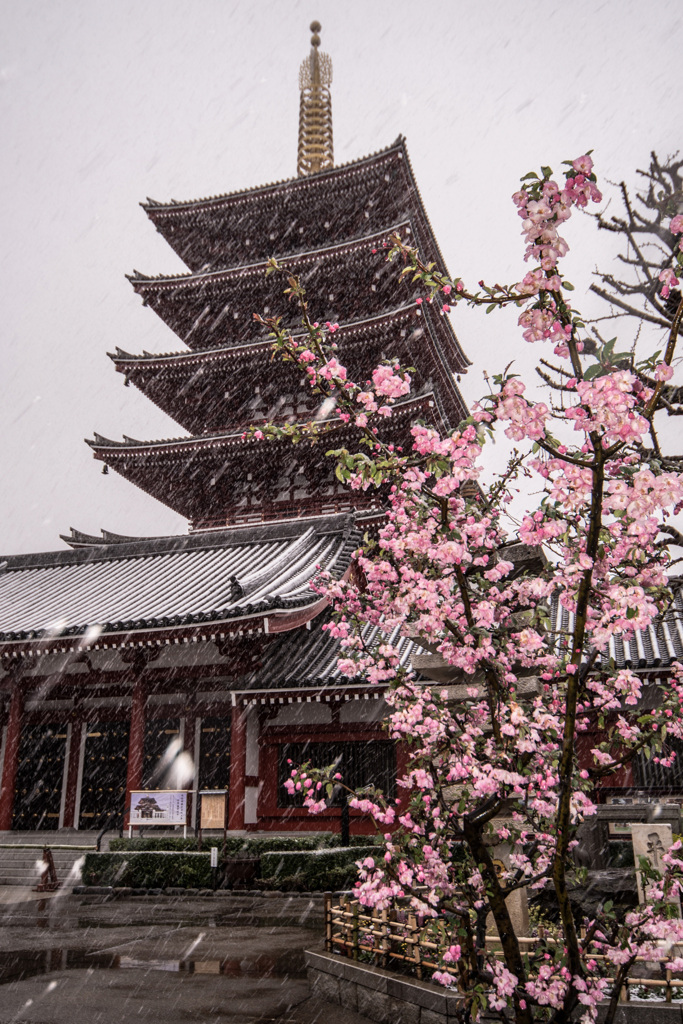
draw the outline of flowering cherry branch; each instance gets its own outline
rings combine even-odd
[[[372,817],[385,839],[384,856],[362,861],[357,892],[363,904],[381,908],[408,897],[415,911],[450,936],[433,979],[458,988],[473,1020],[485,1007],[520,1024],[541,1020],[567,1024],[578,1008],[591,1021],[612,983],[599,965],[608,961],[622,984],[636,956],[658,957],[661,937],[683,938],[683,924],[670,922],[670,905],[683,883],[683,856],[674,844],[661,874],[649,876],[649,904],[633,914],[598,907],[581,938],[571,888],[584,877],[572,862],[580,825],[596,812],[596,780],[610,777],[640,753],[671,765],[669,738],[683,738],[683,667],[675,665],[653,701],[635,672],[609,664],[609,642],[650,627],[670,604],[668,548],[659,542],[668,517],[683,508],[683,478],[643,448],[672,369],[682,314],[676,313],[665,351],[624,367],[614,347],[585,344],[581,315],[571,307],[560,263],[569,246],[558,230],[573,212],[601,199],[589,154],[570,162],[561,186],[547,167],[524,179],[513,200],[523,221],[524,258],[533,265],[516,285],[467,289],[460,278],[450,279],[395,237],[386,258],[404,260],[402,270],[447,312],[460,301],[493,309],[515,303],[524,341],[553,345],[568,402],[558,436],[549,430],[558,413],[526,394],[525,382],[503,370],[465,421],[443,437],[431,424],[414,421],[409,445],[384,439],[387,425],[411,392],[413,370],[389,358],[360,383],[339,359],[337,324],[312,322],[304,289],[290,277],[286,293],[302,312],[303,335],[294,337],[277,318],[257,318],[271,333],[277,355],[301,367],[330,415],[308,426],[271,426],[252,433],[256,440],[285,436],[316,441],[344,425],[359,448],[333,450],[338,478],[357,489],[382,486],[387,499],[386,519],[376,541],[355,553],[356,574],[341,582],[322,572],[315,585],[335,610],[329,629],[341,646],[340,672],[386,688],[388,735],[408,748],[408,763],[396,799],[371,788],[353,795],[349,805]],[[552,899],[559,924],[558,940],[528,952],[515,933],[508,900],[518,891]],[[514,564],[508,532],[511,485],[521,476],[533,477],[542,493],[518,525],[517,542],[554,555],[532,571]],[[321,810],[338,780],[338,768],[307,765],[293,771],[287,785],[314,812]],[[501,430],[515,446],[504,474],[489,487],[479,481],[484,444]],[[440,660],[448,686],[431,688],[415,678],[402,659],[404,639]],[[484,941],[489,914],[500,939],[501,953],[494,953]],[[566,635],[550,627],[563,613],[571,623]],[[683,219],[670,227],[683,236]]]

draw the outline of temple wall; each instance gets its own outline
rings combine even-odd
[[[168,775],[154,775],[154,769],[171,742],[194,760],[194,777],[184,785],[191,790],[228,786],[232,802],[241,800],[241,813],[233,827],[262,830],[338,830],[340,810],[335,806],[312,818],[304,808],[284,806],[281,773],[283,743],[310,744],[319,752],[346,745],[345,749],[366,754],[373,744],[388,745],[381,723],[387,708],[378,693],[346,693],[337,689],[311,695],[272,692],[253,700],[242,709],[244,740],[243,754],[231,751],[231,717],[237,713],[230,690],[202,690],[176,685],[167,692],[144,692],[142,705],[127,692],[76,697],[42,696],[33,680],[22,708],[17,757],[17,787],[9,815],[14,829],[101,828],[110,812],[122,812],[125,793],[151,779],[143,788],[175,788]],[[51,768],[51,788],[32,794],[26,771],[30,759],[33,778]],[[136,755],[141,775],[133,786],[129,775],[132,742],[143,743]],[[352,811],[352,833],[366,833],[371,826]],[[6,723],[2,729],[3,747],[0,751],[0,772],[4,764]],[[195,799],[190,800],[190,825],[196,825]],[[216,764],[216,778],[205,773]],[[137,715],[137,730],[131,726]],[[221,769],[215,757],[223,758]]]

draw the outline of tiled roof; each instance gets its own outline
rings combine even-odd
[[[309,588],[320,564],[337,576],[344,573],[360,537],[350,516],[340,515],[311,520],[194,535],[86,545],[71,551],[8,557],[0,565],[0,642],[34,640],[83,635],[88,629],[106,633],[174,628],[281,612],[315,606],[321,598]]]
[[[331,618],[329,611],[324,611],[312,624],[312,630],[302,629],[284,633],[265,649],[263,661],[258,669],[239,680],[237,688],[242,691],[336,686],[345,681],[337,666],[337,660],[340,656],[339,642],[320,626]],[[606,669],[609,657],[613,657],[617,668],[629,667],[646,671],[666,668],[675,660],[683,658],[683,599],[679,589],[672,609],[657,626],[643,632],[636,633],[630,643],[620,638],[614,639],[604,660]],[[402,664],[409,665],[413,654],[424,655],[425,650],[409,638],[400,636],[397,630],[388,638],[375,629],[368,629],[364,637],[366,644],[389,641],[399,647]],[[563,613],[559,621],[565,636],[569,625],[567,615]],[[432,681],[423,675],[423,681],[428,685],[442,686],[444,682]],[[557,604],[553,608],[553,622],[557,626]]]
[[[670,581],[675,595],[671,606],[657,622],[645,630],[637,630],[628,638],[616,636],[611,639],[602,659],[601,669],[607,670],[611,660],[617,668],[630,668],[636,670],[650,670],[668,666],[674,661],[683,659],[683,580],[677,578]],[[562,644],[568,642],[574,623],[574,616],[554,601],[551,610],[551,627]]]
[[[375,162],[379,158],[389,155],[394,151],[405,151],[405,138],[400,135],[391,145],[366,156],[305,177],[293,177],[257,186],[194,200],[159,202],[148,197],[147,202],[139,204],[148,212],[155,214],[170,214],[187,209],[192,209],[202,206],[210,206],[222,204],[286,186],[299,186],[304,188],[313,181],[337,178],[350,169],[360,169],[363,165]]]
[[[263,662],[257,670],[239,680],[237,689],[248,690],[298,688],[302,686],[318,687],[328,685],[336,685],[349,681],[338,669],[337,662],[341,654],[338,640],[321,627],[332,618],[330,612],[326,610],[313,621],[311,630],[304,628],[283,633],[264,649]],[[410,638],[401,637],[398,629],[387,636],[375,628],[368,627],[364,633],[364,641],[367,646],[388,642],[396,645],[401,653],[401,665],[409,666],[411,654],[417,649]]]
[[[399,137],[393,145],[370,156],[317,173],[231,193],[193,201],[162,203],[149,200],[143,207],[164,238],[193,272],[248,264],[275,254],[282,256],[310,251],[335,242],[369,236],[382,231],[387,235],[392,227],[407,218],[415,220],[416,240],[425,260],[434,260],[445,271],[445,265],[422,202],[403,137]]]
[[[268,261],[261,260],[215,270],[188,273],[147,275],[135,270],[128,277],[136,291],[145,296],[158,291],[186,291],[212,285],[218,287],[236,278],[258,278],[265,277],[269,268]],[[390,234],[401,235],[406,241],[414,233],[413,226],[408,220],[390,225],[371,235],[357,237],[292,255],[286,253],[277,258],[282,268],[292,273],[304,274],[307,268],[323,261],[339,260],[348,257],[352,257],[370,250],[374,247],[376,251],[383,246]]]
[[[329,415],[329,403],[311,389],[298,364],[274,359],[271,338],[259,341],[207,350],[136,356],[119,350],[112,357],[118,370],[147,397],[192,435],[241,432],[251,425],[273,422],[309,421]],[[404,366],[414,366],[412,395],[434,389],[442,422],[434,422],[441,429],[449,430],[468,414],[454,375],[467,371],[467,362],[448,323],[435,304],[411,304],[387,314],[340,328],[335,337],[341,359],[353,380],[365,381],[382,358],[397,358]]]
[[[292,445],[289,438],[259,439],[238,433],[169,439],[152,442],[135,441],[129,438],[117,442],[98,436],[90,443],[96,458],[147,493],[183,516],[197,528],[257,520],[264,521],[372,507],[382,503],[384,492],[376,489],[352,490],[336,477],[334,460],[325,454],[330,447],[359,451],[358,429],[352,424],[343,424],[337,416],[323,421],[317,442]],[[392,443],[404,446],[412,442],[410,428],[420,418],[426,418],[443,428],[444,416],[434,393],[427,391],[422,396],[411,396],[395,404],[390,422]]]
[[[247,264],[231,265],[223,269],[169,276],[149,277],[136,273],[129,277],[137,293],[188,347],[197,350],[251,342],[254,336],[253,313],[281,315],[286,329],[300,330],[301,320],[298,305],[287,302],[283,294],[286,283],[280,274],[267,276],[268,264],[267,258]],[[386,314],[413,301],[417,291],[416,286],[400,275],[397,266],[386,261],[382,245],[396,231],[420,245],[412,225],[404,221],[388,225],[378,234],[281,257],[283,269],[298,276],[309,294],[309,316],[321,322],[329,320],[347,324]]]
[[[236,356],[265,350],[270,354],[273,349],[273,339],[269,336],[256,338],[246,342],[229,342],[221,347],[196,350],[153,353],[145,351],[141,354],[132,354],[118,347],[115,353],[107,353],[117,367],[125,368],[125,364],[161,366],[166,364],[175,365],[188,365],[203,364],[208,361],[225,361]],[[361,336],[379,329],[391,327],[403,320],[408,320],[418,309],[422,313],[419,305],[413,301],[387,313],[357,321],[348,325],[341,325],[336,341],[340,341],[347,337]],[[295,341],[308,338],[303,332],[294,330],[290,333]],[[470,365],[463,352],[463,363]]]
[[[247,435],[242,428],[239,432],[227,433],[210,433],[185,437],[177,437],[152,440],[140,440],[123,434],[123,440],[119,441],[105,437],[95,432],[93,439],[86,439],[86,443],[97,453],[106,452],[107,456],[119,454],[134,454],[141,450],[146,454],[167,450],[178,454],[190,448],[200,450],[237,445],[243,448],[250,448],[259,443],[259,439]],[[428,402],[437,400],[431,389],[426,385],[419,393],[410,393],[407,397],[395,402],[393,408],[393,418],[416,416],[421,413]],[[350,430],[335,413],[337,408],[332,406],[331,413],[317,421],[328,429],[329,433],[344,432],[355,436],[356,432]],[[264,441],[260,439],[262,444],[277,443],[278,439]]]

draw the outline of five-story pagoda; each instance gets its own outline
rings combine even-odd
[[[97,436],[91,444],[98,459],[188,519],[193,530],[377,508],[376,494],[353,494],[336,480],[324,446],[295,448],[242,437],[248,425],[334,418],[334,410],[319,409],[298,368],[272,361],[270,344],[253,322],[253,313],[283,314],[286,325],[296,332],[298,310],[284,300],[282,277],[266,275],[266,262],[271,255],[306,286],[314,319],[340,322],[342,327],[336,336],[341,359],[356,379],[364,379],[382,357],[396,357],[417,370],[414,392],[394,412],[391,425],[399,442],[417,418],[425,418],[446,431],[467,415],[454,378],[468,366],[448,319],[429,304],[417,305],[413,289],[383,257],[383,246],[392,233],[411,240],[426,259],[444,265],[413,178],[403,139],[373,156],[338,168],[333,167],[329,56],[319,53],[319,25],[314,21],[311,54],[302,64],[298,177],[272,185],[200,201],[143,204],[148,216],[190,270],[184,275],[150,277],[136,273],[130,278],[135,289],[187,348],[164,356],[134,355],[118,350],[112,357],[118,370],[191,435],[162,441],[113,441]],[[338,423],[338,443],[353,447],[355,430]]]

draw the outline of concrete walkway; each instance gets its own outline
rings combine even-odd
[[[369,1024],[365,1017],[310,997],[303,962],[303,949],[321,947],[323,899],[303,897],[247,897],[229,894],[206,897],[141,897],[118,900],[65,893],[42,895],[16,886],[0,889],[0,1024],[205,1024]]]
[[[48,893],[37,893],[31,886],[4,885],[0,885],[0,905],[7,904],[25,903],[48,898],[54,898],[57,894],[56,892]]]

